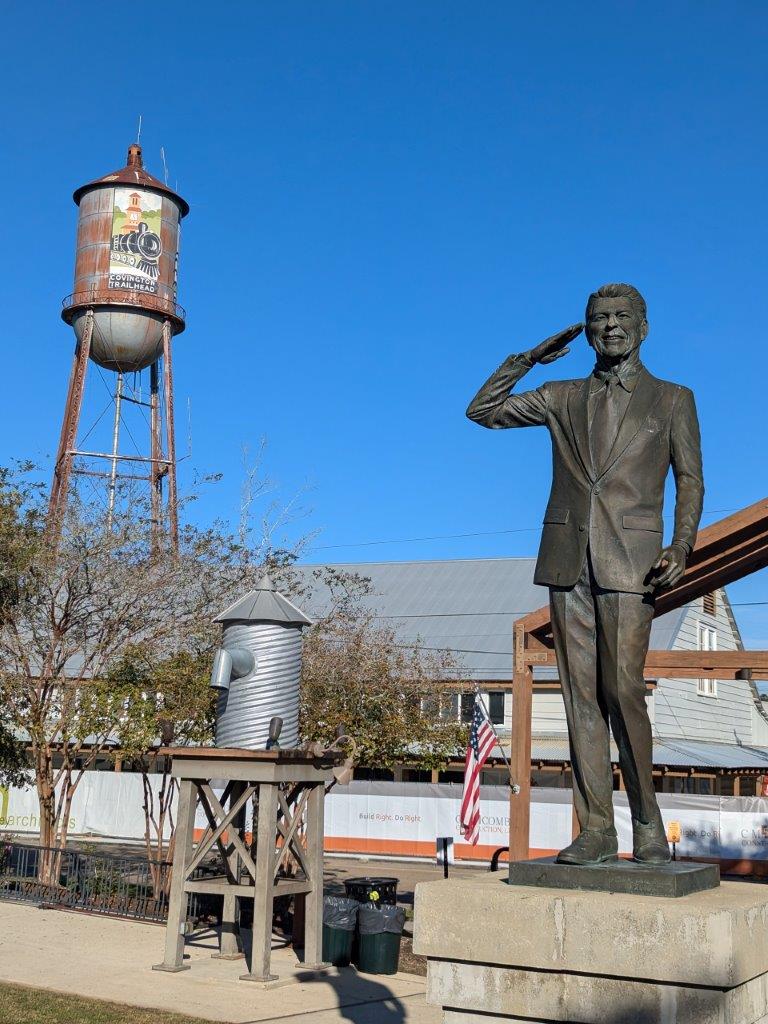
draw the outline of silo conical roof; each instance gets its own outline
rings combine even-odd
[[[264,575],[256,587],[217,616],[213,621],[223,623],[232,621],[247,622],[257,621],[301,625],[311,625],[313,621],[276,589],[268,575]]]

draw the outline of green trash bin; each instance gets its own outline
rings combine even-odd
[[[325,896],[323,903],[322,954],[324,962],[340,967],[347,966],[351,963],[353,942],[357,920],[359,903],[347,897]]]
[[[385,975],[395,974],[398,970],[400,943],[405,921],[405,910],[394,905],[370,903],[360,904],[358,914],[358,939],[355,964],[360,972]]]

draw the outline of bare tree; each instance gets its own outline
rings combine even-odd
[[[445,680],[456,678],[459,667],[450,652],[426,650],[421,643],[402,643],[390,626],[380,624],[360,601],[360,592],[351,591],[349,598],[334,601],[328,614],[306,634],[302,675],[300,732],[305,739],[330,745],[340,727],[355,740],[357,763],[374,768],[392,768],[405,763],[428,769],[442,768],[466,745],[466,729],[451,716],[443,717],[446,701]]]
[[[210,613],[231,589],[232,577],[221,566],[231,566],[231,542],[216,532],[184,528],[178,557],[153,555],[150,517],[136,500],[122,502],[107,529],[103,509],[71,499],[60,542],[53,550],[44,528],[43,497],[7,475],[0,479],[0,509],[6,509],[7,546],[17,556],[12,573],[6,570],[0,630],[0,699],[12,724],[28,738],[40,809],[40,842],[42,847],[62,849],[66,844],[72,800],[84,773],[112,744],[127,710],[123,693],[109,684],[110,669],[128,648],[139,643],[158,661],[198,650],[211,635]],[[41,857],[42,875],[54,876],[57,859],[52,854]]]
[[[171,879],[162,870],[161,863],[173,860],[175,830],[174,809],[178,785],[171,773],[171,758],[162,752],[162,747],[209,744],[213,736],[215,694],[209,685],[210,651],[184,652],[159,660],[154,657],[153,651],[142,646],[129,647],[109,672],[110,690],[123,702],[125,712],[115,729],[119,745],[115,756],[141,775],[145,824],[145,849],[156,892]]]

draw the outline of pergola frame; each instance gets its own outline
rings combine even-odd
[[[684,575],[676,586],[660,595],[656,603],[655,616],[662,615],[754,572],[768,565],[768,501],[767,497],[723,519],[700,531]],[[534,666],[556,666],[549,606],[545,606],[518,620],[513,626],[513,692],[511,754],[511,775],[509,860],[523,860],[529,857],[533,675]],[[646,678],[768,678],[768,651],[663,651],[648,651],[645,668]]]

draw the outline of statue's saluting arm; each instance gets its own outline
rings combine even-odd
[[[519,355],[510,355],[480,389],[468,407],[466,416],[484,427],[495,428],[542,425],[546,422],[546,386],[527,393],[510,397],[509,393],[512,388],[531,368],[535,363],[549,364],[569,353],[568,344],[582,332],[584,324],[579,322],[551,336],[532,349]]]

